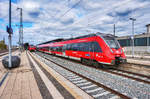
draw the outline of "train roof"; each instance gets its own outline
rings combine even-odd
[[[40,45],[50,43],[64,41],[71,40],[83,38],[97,36],[101,36],[105,37],[103,36],[108,37],[106,36],[111,37],[116,37],[114,35],[110,34],[103,33],[97,32],[98,33],[94,33],[90,34],[77,37],[73,38],[66,39],[60,38],[62,39],[57,39],[49,41],[43,43],[37,44]]]
[[[45,42],[38,44],[39,45],[50,43],[55,42],[63,41],[65,39],[59,38],[61,39],[57,39]]]

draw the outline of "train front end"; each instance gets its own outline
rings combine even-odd
[[[126,57],[122,48],[119,43],[115,38],[113,35],[104,35],[106,36],[102,36],[102,37],[105,42],[107,47],[106,50],[107,50],[105,54],[108,59],[108,61],[109,59],[111,63],[110,64],[112,65],[116,65],[124,63],[126,63]]]
[[[36,46],[31,46],[31,44],[28,48],[28,50],[32,52],[36,51]]]

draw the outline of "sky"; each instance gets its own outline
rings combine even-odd
[[[135,34],[139,34],[144,33],[146,32],[146,28],[145,26],[150,23],[150,15],[149,11],[150,7],[150,0],[12,0],[12,25],[13,31],[12,40],[12,44],[15,45],[18,43],[19,36],[18,29],[20,14],[19,10],[16,10],[18,7],[23,9],[23,28],[24,42],[28,42],[31,44],[36,44],[47,41],[52,40],[59,38],[66,38],[75,37],[92,33],[100,32],[103,33],[108,33],[113,34],[113,29],[114,23],[116,26],[116,36],[122,36],[131,35],[132,33],[132,21],[128,19],[132,17],[136,19],[135,24]],[[8,35],[6,32],[6,27],[8,24],[8,18],[9,0],[0,0],[0,39],[1,41],[4,37],[6,41],[7,44],[8,40]]]

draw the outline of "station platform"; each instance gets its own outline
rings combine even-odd
[[[50,68],[47,68],[48,75],[52,75],[50,77],[46,76],[41,67],[42,67],[45,68],[46,68],[45,64],[41,63],[36,57],[33,59],[32,60],[33,55],[32,55],[27,52],[23,52],[20,57],[21,57],[21,63],[20,67],[9,70],[5,69],[2,65],[2,62],[0,62],[0,99],[91,99],[93,98],[73,84],[62,76]],[[43,65],[40,66],[36,63],[34,59]]]
[[[140,65],[144,65],[150,67],[150,56],[139,56],[135,55],[133,59],[132,56],[133,55],[126,55],[127,59],[127,62],[130,63]]]

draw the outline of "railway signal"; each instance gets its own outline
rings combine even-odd
[[[5,68],[7,68],[11,69],[12,67],[16,67],[20,65],[20,58],[17,56],[12,56],[11,49],[11,42],[12,44],[11,36],[13,33],[13,29],[11,27],[11,0],[9,0],[9,26],[6,27],[6,31],[8,32],[8,39],[9,43],[8,41],[9,49],[9,56],[4,57],[2,61],[3,64]]]
[[[12,28],[11,27],[11,0],[9,0],[9,28],[7,25],[7,31],[9,35],[8,37],[9,41],[9,66],[7,67],[11,68],[12,66],[12,62],[11,59],[12,61],[11,56],[12,58],[11,53],[11,35],[13,32]]]

